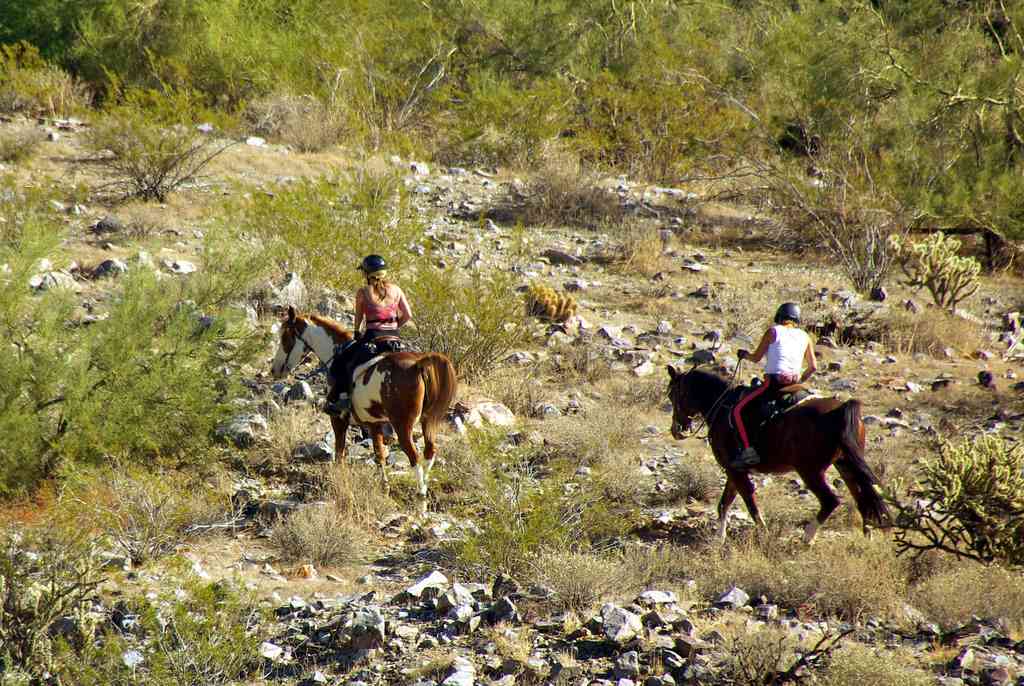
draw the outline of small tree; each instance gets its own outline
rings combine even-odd
[[[995,436],[986,435],[957,444],[943,443],[937,457],[922,463],[923,476],[907,490],[908,503],[893,502],[898,513],[896,520],[896,542],[900,552],[913,551],[918,554],[928,550],[939,550],[985,563],[1000,561],[1015,566],[1024,566],[1024,446]]]
[[[959,256],[961,241],[941,233],[934,233],[921,242],[911,242],[905,237],[891,236],[889,242],[899,257],[906,284],[916,289],[927,288],[936,304],[951,311],[955,309],[957,304],[974,294],[978,288],[978,277],[981,267],[980,263],[972,258]]]

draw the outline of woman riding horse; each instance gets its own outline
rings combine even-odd
[[[760,463],[761,459],[756,450],[751,445],[742,417],[742,412],[746,406],[769,391],[774,392],[781,388],[806,381],[817,369],[813,346],[808,334],[799,327],[801,316],[800,308],[796,303],[786,302],[777,309],[773,325],[764,333],[758,346],[753,353],[743,350],[738,351],[739,360],[748,359],[758,363],[767,354],[766,373],[763,383],[737,403],[733,411],[733,420],[742,445],[730,465],[736,469],[747,469]]]
[[[411,309],[404,293],[399,286],[387,280],[387,265],[382,257],[374,254],[364,258],[358,269],[365,274],[366,284],[356,292],[354,330],[358,336],[361,326],[365,321],[366,330],[359,338],[336,355],[331,365],[330,372],[334,384],[326,398],[324,413],[333,416],[338,416],[351,409],[352,363],[363,348],[373,340],[383,336],[396,337],[399,328],[412,320]]]

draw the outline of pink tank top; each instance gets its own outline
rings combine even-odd
[[[397,299],[394,303],[384,305],[373,302],[368,296],[364,303],[367,329],[388,330],[397,329],[398,325],[398,311],[399,307]]]

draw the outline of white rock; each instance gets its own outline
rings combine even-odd
[[[284,650],[281,646],[268,642],[263,642],[259,647],[259,652],[261,656],[271,661],[275,661],[281,658],[284,654]]]
[[[514,415],[511,410],[501,403],[493,402],[483,402],[472,408],[466,421],[469,425],[478,427],[484,424],[503,427],[509,427],[514,425],[516,420]]]
[[[247,145],[255,147],[261,147],[266,145],[266,141],[264,138],[256,136],[250,136],[245,141]]]
[[[144,662],[144,657],[140,651],[136,650],[127,650],[122,655],[122,663],[130,669],[133,669]]]
[[[425,590],[429,588],[437,588],[435,589],[447,588],[449,584],[447,577],[439,571],[434,570],[419,580],[412,586],[406,589],[406,593],[413,597],[418,598],[422,595]]]

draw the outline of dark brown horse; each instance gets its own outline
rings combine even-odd
[[[862,516],[865,535],[869,525],[885,528],[891,524],[888,509],[876,490],[878,480],[864,459],[865,441],[860,402],[856,400],[842,401],[836,398],[812,397],[796,405],[764,427],[752,442],[761,457],[761,463],[753,467],[754,471],[769,473],[797,472],[807,487],[818,499],[820,508],[816,518],[806,525],[804,539],[810,545],[818,530],[838,506],[840,500],[827,483],[826,472],[831,464],[836,467],[854,498]],[[677,439],[685,438],[695,417],[702,416],[708,427],[708,438],[715,458],[727,473],[728,479],[718,506],[718,536],[725,539],[728,510],[739,492],[752,518],[763,526],[764,522],[754,498],[754,485],[747,472],[730,468],[729,463],[739,444],[730,423],[730,408],[723,406],[731,390],[730,381],[714,373],[697,368],[684,373],[669,366],[669,395],[673,405],[672,436]]]
[[[452,364],[444,354],[400,352],[380,355],[355,368],[352,392],[352,410],[343,416],[331,418],[335,439],[335,460],[341,461],[345,459],[347,434],[351,419],[371,432],[376,459],[382,480],[387,485],[386,463],[388,452],[384,440],[384,427],[389,422],[394,428],[399,444],[408,457],[417,476],[419,496],[426,498],[427,482],[436,452],[436,439],[438,427],[444,419],[457,390],[457,377]],[[277,379],[291,371],[310,350],[324,363],[330,363],[338,346],[353,340],[353,334],[333,320],[315,315],[300,315],[290,307],[286,318],[281,322],[279,347],[272,365],[272,375]],[[421,425],[424,439],[423,465],[413,437],[413,430],[418,421]]]

